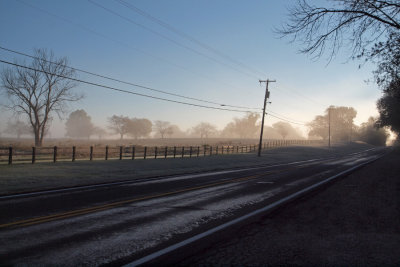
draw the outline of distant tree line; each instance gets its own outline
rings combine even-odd
[[[353,121],[357,114],[356,110],[351,107],[340,107],[330,106],[325,110],[325,114],[316,116],[314,120],[308,123],[309,131],[309,138],[317,138],[327,140],[330,132],[332,142],[345,142],[359,140],[374,145],[384,146],[389,135],[388,131],[384,128],[377,127],[376,123],[378,119],[370,117],[367,122],[362,123],[359,127],[355,125]]]
[[[184,138],[193,137],[205,139],[212,137],[239,138],[245,139],[258,138],[260,130],[260,115],[255,113],[249,113],[240,118],[234,118],[233,121],[227,124],[222,131],[219,131],[215,125],[207,122],[201,122],[186,131],[182,131],[178,126],[167,121],[157,120],[153,122],[144,118],[131,118],[121,115],[113,115],[107,119],[107,128],[110,132],[100,127],[92,125],[91,118],[82,108],[71,113],[65,124],[66,136],[73,138],[90,138],[90,136],[97,135],[100,140],[102,136],[116,134],[121,140],[127,137],[134,138],[135,140],[143,138],[149,138],[153,132],[153,137],[162,139],[174,137],[177,138]],[[265,138],[280,139],[292,138],[293,139],[303,139],[300,131],[292,127],[289,123],[283,122],[278,122],[269,127],[265,126]]]

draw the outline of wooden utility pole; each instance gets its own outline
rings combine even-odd
[[[269,99],[270,93],[268,90],[268,86],[270,82],[276,82],[276,80],[270,80],[266,79],[268,80],[259,80],[260,84],[264,82],[265,84],[266,82],[266,89],[264,102],[262,118],[261,127],[260,139],[259,141],[258,154],[259,158],[261,156],[262,142],[263,133],[264,123],[265,112],[266,108],[267,101],[268,97]]]
[[[330,149],[331,146],[331,107],[329,107],[328,110],[329,121],[328,132],[328,145]]]

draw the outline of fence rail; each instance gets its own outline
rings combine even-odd
[[[116,160],[155,159],[200,157],[229,154],[253,153],[258,149],[258,145],[217,145],[213,146],[207,145],[199,146],[115,146],[95,147],[97,146],[83,147],[60,147],[56,146],[52,147],[0,147],[0,164],[26,163],[47,162],[68,161],[87,160],[91,161],[96,160]],[[292,145],[317,145],[323,142],[319,140],[274,140],[263,143],[263,150],[268,149]]]

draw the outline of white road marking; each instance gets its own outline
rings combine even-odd
[[[383,153],[385,154],[378,155],[372,158],[372,159],[341,172],[326,179],[303,189],[292,194],[268,205],[263,208],[256,210],[245,215],[213,228],[170,246],[145,256],[123,266],[126,267],[131,267],[140,265],[148,262],[177,249],[199,240],[214,233],[227,228],[235,224],[243,221],[251,217],[270,210],[277,207],[302,195],[311,191],[316,188],[325,184],[337,178],[347,174],[382,157],[387,153]]]

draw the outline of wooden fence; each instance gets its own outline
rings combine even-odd
[[[138,159],[181,158],[202,157],[216,155],[247,153],[253,153],[258,150],[258,145],[219,145],[215,146],[205,145],[200,146],[175,146],[171,147],[165,146],[160,147],[140,146],[110,146],[96,147],[92,146],[88,147],[60,147],[56,146],[52,147],[33,147],[29,148],[17,147],[0,147],[0,164],[24,163],[49,162],[66,161],[87,160],[119,160],[128,159],[133,160]],[[263,149],[268,149],[285,146],[294,145],[314,145],[321,144],[322,141],[316,140],[275,140],[263,143]]]

